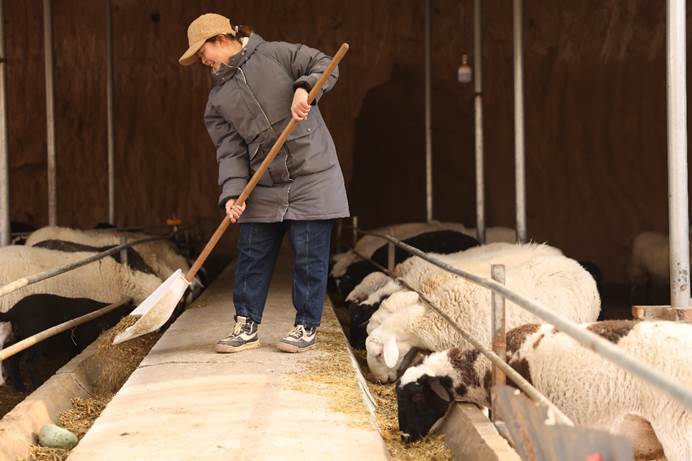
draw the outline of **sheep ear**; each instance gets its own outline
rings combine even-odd
[[[437,378],[433,378],[430,382],[430,389],[438,396],[445,401],[449,402],[451,399],[449,392],[445,389]]]
[[[384,359],[385,365],[389,368],[394,368],[398,360],[399,356],[399,350],[394,336],[390,336],[384,346]]]

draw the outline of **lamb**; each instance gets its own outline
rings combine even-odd
[[[506,287],[549,308],[555,309],[566,318],[578,323],[595,321],[600,311],[600,299],[593,277],[575,261],[559,254],[541,254],[546,249],[535,245],[523,245],[518,252],[518,258],[513,261],[510,255],[497,254],[493,257],[485,258],[474,266],[470,260],[466,262],[465,270],[489,278],[490,266],[494,263],[504,263],[506,271]],[[412,347],[436,351],[441,351],[466,342],[452,326],[432,310],[428,310],[420,304],[412,304],[391,314],[367,337],[366,344],[368,365],[375,378],[385,382],[393,381],[396,377],[401,360]],[[466,331],[483,344],[490,344],[490,290],[460,278],[452,278],[426,293],[434,304],[444,311]],[[537,317],[511,302],[507,302],[506,323],[508,328],[537,321]],[[530,257],[532,247],[538,256]]]
[[[614,432],[622,432],[626,417],[637,416],[651,423],[669,461],[687,461],[692,459],[692,412],[664,393],[580,345],[570,337],[550,325],[527,324],[507,332],[507,362],[577,424]],[[405,439],[412,441],[421,438],[444,416],[451,401],[466,401],[488,407],[491,370],[491,363],[475,349],[454,348],[428,356],[421,365],[407,369],[397,385],[400,429]],[[603,321],[580,326],[618,345],[624,351],[679,382],[688,384],[692,382],[692,325],[663,321]]]

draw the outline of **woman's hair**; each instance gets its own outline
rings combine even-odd
[[[252,26],[244,25],[236,25],[234,28],[235,32],[235,36],[231,34],[222,34],[230,40],[240,41],[242,38],[251,36],[253,32]],[[208,42],[214,42],[218,41],[219,34],[206,40]]]

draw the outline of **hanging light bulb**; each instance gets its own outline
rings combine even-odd
[[[468,63],[468,57],[465,53],[462,57],[462,63],[458,69],[458,81],[461,83],[467,83],[471,82],[472,78],[472,70]]]

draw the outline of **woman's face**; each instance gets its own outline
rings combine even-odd
[[[202,63],[206,66],[209,66],[215,73],[219,70],[222,64],[227,63],[231,55],[227,45],[229,41],[225,40],[206,41],[197,53]]]

